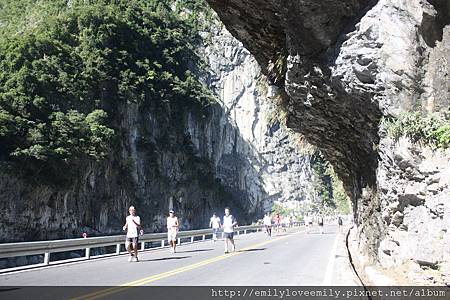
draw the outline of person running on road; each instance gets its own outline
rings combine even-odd
[[[267,233],[269,237],[271,237],[272,229],[272,224],[270,214],[268,211],[264,217],[263,222],[263,223],[266,229],[266,233]]]
[[[217,240],[217,235],[220,228],[220,218],[216,216],[215,212],[211,218],[210,217],[210,222],[209,227],[213,229],[213,241],[216,242]]]
[[[281,226],[281,218],[279,214],[275,214],[277,215],[274,218],[274,227],[275,225],[276,232],[280,232]]]
[[[338,223],[339,229],[339,233],[342,233],[342,229],[343,221],[341,217],[342,216],[338,216]]]
[[[131,262],[133,261],[138,262],[138,239],[139,241],[138,233],[138,229],[140,229],[140,233],[142,236],[143,232],[141,228],[141,222],[140,217],[136,215],[136,210],[134,206],[129,206],[129,216],[126,217],[126,221],[123,227],[123,231],[127,230],[125,246],[130,255],[128,261]]]
[[[171,253],[175,253],[176,251],[177,240],[177,236],[179,228],[179,224],[178,219],[175,215],[174,209],[169,211],[169,216],[167,219],[168,239],[169,243],[171,247],[170,249]]]
[[[304,217],[304,224],[306,228],[306,233],[309,233],[310,229],[309,222],[309,217],[310,216],[306,215]]]
[[[323,225],[324,227],[324,220],[322,216],[320,215],[318,218],[318,224],[320,229],[320,233],[323,234],[324,232]]]
[[[313,227],[313,218],[310,214],[308,217],[308,222],[309,226],[308,229],[308,233],[310,233]]]
[[[289,218],[288,216],[284,216],[282,219],[282,227],[284,232],[286,232],[289,225]]]
[[[234,228],[237,224],[237,222],[235,218],[230,214],[230,210],[227,206],[225,209],[225,214],[223,218],[223,227],[225,242],[225,253],[229,253],[228,248],[228,243],[232,244],[231,245],[231,251],[233,252],[235,251],[234,232]]]

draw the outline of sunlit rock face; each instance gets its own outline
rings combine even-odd
[[[429,282],[442,282],[448,280],[449,264],[448,250],[444,250],[443,243],[449,239],[448,207],[442,199],[448,198],[448,185],[444,179],[450,155],[447,151],[431,152],[420,146],[392,141],[379,121],[384,117],[397,116],[403,111],[441,112],[448,111],[450,98],[449,62],[450,58],[450,2],[434,0],[425,1],[413,0],[340,0],[318,1],[308,0],[286,1],[269,1],[208,0],[228,29],[253,54],[270,81],[285,92],[288,127],[305,135],[309,142],[317,146],[333,164],[353,200],[358,233],[359,250],[368,256],[368,262],[377,261],[387,268],[396,268],[412,260],[415,267],[407,268],[408,278],[418,281],[417,269],[433,268],[441,270],[440,275],[431,276]],[[417,175],[410,175],[423,164],[438,167],[433,172],[424,171]],[[429,246],[413,245],[412,240],[426,236]],[[405,160],[411,163],[410,169],[404,167]],[[433,262],[428,261],[422,256],[433,257]],[[420,219],[413,221],[416,212]]]

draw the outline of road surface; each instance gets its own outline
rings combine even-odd
[[[168,249],[146,251],[139,254],[140,262],[128,262],[126,255],[59,265],[0,275],[0,286],[148,286],[253,286],[322,285],[331,271],[329,262],[334,256],[333,249],[337,236],[337,226],[325,226],[325,234],[319,234],[317,226],[308,235],[303,227],[291,229],[287,232],[274,233],[270,239],[264,232],[235,236],[237,251],[229,254],[224,254],[224,241],[208,241],[180,246],[175,254],[170,253]]]

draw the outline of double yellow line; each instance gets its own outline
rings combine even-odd
[[[136,286],[140,286],[146,284],[168,277],[181,273],[195,269],[209,264],[229,258],[243,253],[246,251],[272,243],[288,237],[287,235],[285,236],[279,237],[244,248],[240,251],[222,255],[193,264],[166,272],[158,274],[144,278],[134,281],[128,282],[119,286],[105,289],[78,297],[70,299],[73,300],[90,300],[97,299],[113,294],[118,293]]]

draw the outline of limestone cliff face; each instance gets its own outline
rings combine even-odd
[[[308,197],[309,185],[311,175],[309,157],[298,152],[296,137],[277,121],[271,119],[276,108],[270,99],[278,94],[275,88],[269,87],[252,55],[218,22],[214,21],[208,31],[201,33],[204,41],[199,50],[207,63],[208,67],[196,71],[216,96],[217,103],[201,113],[195,109],[186,110],[168,105],[143,107],[130,103],[119,108],[115,120],[120,136],[120,144],[117,149],[113,149],[104,163],[88,163],[68,168],[77,172],[68,185],[59,186],[46,183],[38,178],[32,181],[24,180],[10,172],[0,172],[0,241],[13,241],[50,239],[80,236],[86,230],[90,235],[119,234],[129,205],[135,205],[147,232],[164,230],[165,215],[169,208],[174,208],[181,220],[184,229],[206,227],[213,211],[221,214],[225,206],[230,206],[241,224],[252,222],[271,206],[272,201],[302,200]]]
[[[428,283],[448,281],[449,263],[448,243],[450,226],[449,219],[447,170],[450,154],[444,151],[431,152],[425,148],[403,141],[396,143],[389,138],[380,122],[383,117],[396,116],[403,111],[442,112],[448,110],[450,97],[449,78],[450,42],[450,1],[388,0],[268,1],[208,0],[232,34],[240,40],[255,57],[270,81],[285,92],[288,127],[305,135],[309,142],[317,146],[332,163],[353,199],[359,252],[368,256],[364,263],[378,262],[386,268],[404,267],[411,281],[421,281],[418,271],[429,268],[441,271],[429,276]]]
[[[275,86],[269,85],[254,57],[216,20],[213,26],[204,33],[205,39],[210,39],[212,43],[206,43],[202,53],[209,63],[208,80],[211,89],[215,92],[224,111],[220,123],[233,127],[239,137],[237,144],[230,140],[226,142],[223,151],[216,161],[216,165],[221,169],[229,169],[225,158],[233,155],[233,146],[242,160],[248,163],[247,171],[243,180],[244,188],[250,193],[253,204],[257,199],[264,200],[263,206],[267,211],[275,200],[280,202],[309,200],[312,193],[312,173],[309,155],[304,153],[300,147],[299,136],[290,130],[276,117],[278,109],[273,100],[279,96],[279,91]],[[199,147],[203,144],[208,145],[209,143],[196,142]],[[260,194],[261,189],[265,194]]]

